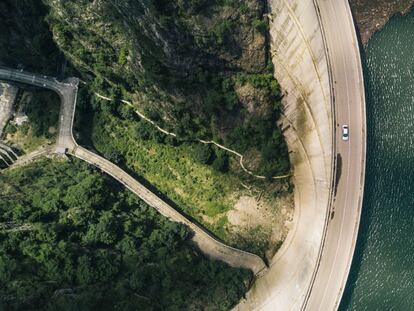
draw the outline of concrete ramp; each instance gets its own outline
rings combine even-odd
[[[3,158],[7,159],[11,165],[15,160],[12,156],[10,156],[9,152],[5,150],[0,147],[0,154],[2,154]]]
[[[0,153],[0,162],[2,163],[7,167],[11,166],[10,165],[4,158]]]

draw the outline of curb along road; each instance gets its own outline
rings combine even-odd
[[[337,310],[346,284],[355,248],[361,213],[365,174],[366,138],[365,93],[359,47],[351,11],[348,2],[344,0],[315,0],[315,4],[320,15],[321,24],[325,37],[327,56],[330,61],[331,88],[333,95],[336,124],[335,145],[336,152],[343,160],[342,174],[338,177],[337,194],[332,194],[332,209],[335,213],[333,217],[328,216],[325,228],[323,243],[314,278],[301,310]],[[348,124],[350,128],[350,141],[346,142],[342,141],[340,128],[344,124]],[[331,192],[335,191],[335,187],[332,187]]]

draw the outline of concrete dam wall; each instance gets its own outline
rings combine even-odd
[[[309,291],[316,269],[325,226],[327,220],[330,195],[333,141],[332,120],[333,113],[329,75],[329,65],[325,50],[324,37],[320,24],[317,7],[312,0],[269,0],[270,12],[270,28],[272,57],[275,68],[275,76],[281,85],[284,95],[284,113],[280,121],[290,150],[290,157],[294,172],[293,180],[295,188],[295,218],[293,227],[282,247],[271,261],[269,270],[263,277],[258,278],[244,300],[234,310],[300,310]]]

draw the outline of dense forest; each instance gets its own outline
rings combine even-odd
[[[3,31],[0,36],[0,64],[12,67],[23,67],[27,70],[38,72],[45,74],[56,75],[63,59],[62,55],[54,42],[50,31],[48,25],[44,19],[48,11],[46,6],[42,5],[41,1],[27,0],[21,0],[17,1],[11,0],[2,0],[0,3],[0,16]]]
[[[227,310],[238,301],[246,290],[250,275],[248,271],[231,268],[220,262],[207,260],[192,248],[188,240],[190,233],[184,226],[170,222],[129,192],[121,189],[118,184],[78,160],[72,159],[68,161],[44,160],[26,167],[3,172],[0,176],[0,310],[9,310]]]

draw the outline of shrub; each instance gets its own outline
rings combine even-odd
[[[9,123],[8,123],[5,129],[5,133],[8,134],[13,134],[17,132],[17,130],[16,128],[13,124]]]
[[[250,10],[248,6],[245,4],[241,4],[239,7],[239,9],[240,13],[244,14],[248,14]]]
[[[162,144],[164,143],[166,138],[166,134],[160,132],[160,131],[154,129],[152,130],[152,134],[151,136],[153,140],[157,143]]]
[[[114,149],[112,150],[110,150],[104,153],[104,157],[114,163],[117,164],[121,163],[123,160],[123,158],[122,154],[118,151]]]
[[[133,108],[125,104],[118,106],[118,112],[121,117],[125,120],[135,121],[138,117],[136,113],[134,112]]]
[[[210,202],[212,203],[209,203],[205,212],[207,216],[213,217],[218,214],[220,214],[227,211],[227,207],[221,204],[214,202]]]
[[[212,158],[213,160],[214,153],[210,145],[206,144],[203,144],[199,143],[201,144],[196,144],[193,149],[193,156],[196,161],[203,164],[207,164],[211,163]]]
[[[146,122],[140,122],[136,125],[135,130],[135,136],[139,139],[145,140],[149,140],[151,138],[153,129],[152,130],[152,125]]]
[[[214,26],[213,31],[212,29],[211,37],[216,44],[219,45],[223,45],[225,42],[230,32],[230,31],[234,26],[234,22],[227,20],[224,21]]]
[[[270,161],[275,159],[279,157],[280,153],[279,148],[274,142],[269,142],[265,145],[264,145],[261,151],[262,155],[265,160]]]
[[[229,167],[229,159],[228,155],[223,153],[224,152],[221,152],[217,154],[217,156],[214,160],[212,165],[214,169],[223,173],[228,171]]]
[[[167,135],[165,139],[165,143],[168,145],[174,146],[175,147],[180,145],[180,141],[177,138],[170,135]]]
[[[28,135],[29,130],[30,128],[29,124],[26,122],[22,124],[19,128],[22,134],[24,135]]]
[[[126,48],[121,48],[121,49],[118,56],[118,64],[122,66],[126,64],[128,52]]]
[[[257,19],[253,21],[253,25],[255,29],[259,31],[260,33],[265,34],[267,30],[268,26],[267,22],[265,20]]]
[[[113,100],[111,101],[102,101],[101,107],[102,111],[108,113],[113,114],[117,109],[117,105],[115,101]]]

